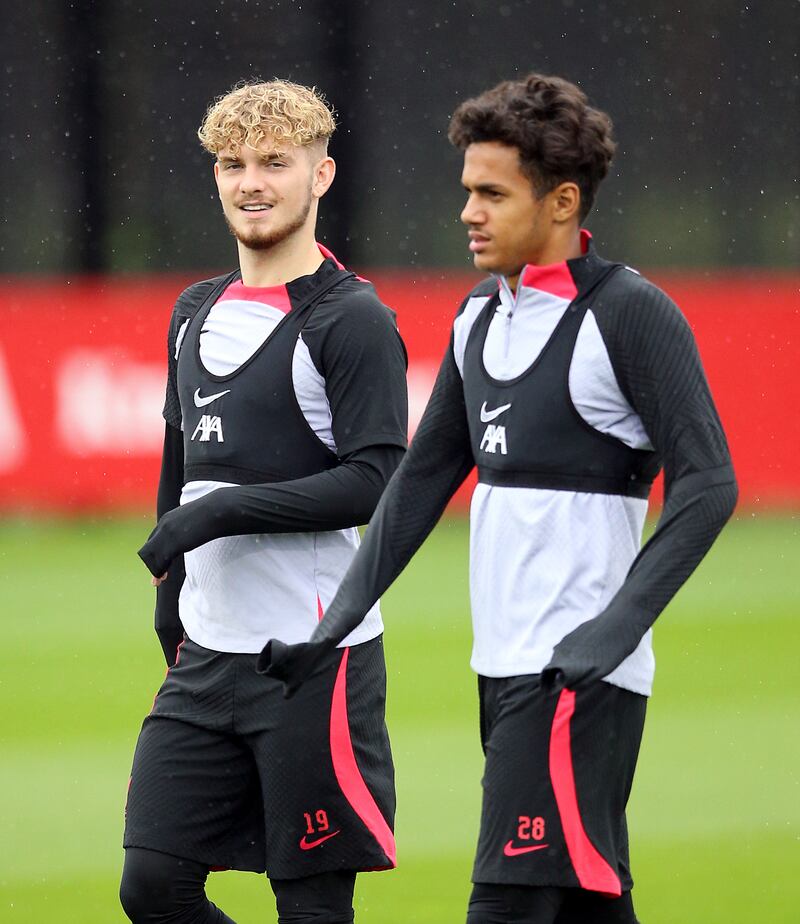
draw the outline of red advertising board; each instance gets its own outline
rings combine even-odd
[[[10,277],[0,281],[0,507],[5,511],[81,512],[86,510],[153,508],[163,427],[161,416],[166,362],[165,331],[173,301],[189,278],[153,277],[138,279],[121,278],[33,281]],[[800,447],[800,276],[763,273],[653,275],[683,308],[696,334],[705,365],[731,445],[744,504],[751,507],[800,506],[800,469],[795,458]],[[409,383],[412,433],[428,397],[457,304],[477,278],[467,274],[368,272],[384,301],[396,310],[409,355]]]

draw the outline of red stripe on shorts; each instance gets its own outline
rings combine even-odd
[[[345,647],[335,683],[332,702],[330,728],[330,747],[334,771],[339,785],[347,800],[374,837],[389,860],[390,866],[382,868],[394,868],[396,864],[396,848],[394,836],[365,782],[357,765],[349,729],[347,706],[346,678],[349,649]]]
[[[549,756],[550,775],[570,859],[580,884],[582,888],[615,897],[621,896],[621,884],[617,875],[591,842],[584,828],[578,805],[572,760],[570,722],[575,710],[575,692],[564,688],[560,695],[551,729]]]

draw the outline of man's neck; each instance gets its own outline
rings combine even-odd
[[[568,232],[553,235],[542,250],[536,255],[535,259],[529,261],[526,265],[547,266],[560,263],[582,256],[583,252],[580,227],[573,227]],[[507,277],[508,283],[513,293],[515,291],[521,274],[524,269],[524,265],[514,274]]]
[[[239,260],[243,285],[255,287],[270,287],[284,284],[301,276],[313,274],[320,266],[325,259],[316,244],[312,231],[310,235],[305,233],[301,238],[293,236],[266,250],[254,250],[238,243]]]

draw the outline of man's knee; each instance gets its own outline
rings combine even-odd
[[[279,924],[352,924],[354,919],[353,896],[356,873],[351,871],[325,873],[299,879],[289,880],[270,879],[270,882],[276,897]]]
[[[167,856],[156,852],[137,848],[128,848],[125,852],[125,858],[119,894],[122,907],[129,918],[134,922],[147,921],[153,913],[168,906],[172,887],[170,875],[171,865]]]
[[[125,852],[125,859],[120,887],[120,900],[125,913],[134,924],[151,924],[167,918],[178,920],[176,916],[182,911],[205,901],[204,886],[208,871],[202,864],[150,850],[129,847]]]
[[[469,901],[467,924],[554,924],[563,900],[563,890],[558,888],[486,883],[475,883]]]

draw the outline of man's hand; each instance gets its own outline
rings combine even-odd
[[[151,584],[155,587],[159,587],[163,582],[167,580],[168,576],[168,572],[164,572],[164,574],[159,577],[153,576],[151,579]]]
[[[579,685],[587,685],[593,681],[602,677],[605,673],[599,673],[589,659],[575,658],[569,661],[562,657],[556,662],[555,653],[553,659],[541,672],[541,684],[543,689],[551,693],[557,693],[566,688],[573,690]]]
[[[138,552],[139,556],[148,568],[154,578],[153,585],[157,586],[166,579],[168,566],[176,554],[178,528],[175,524],[181,522],[181,514],[182,508],[178,507],[165,513],[159,520],[146,542]]]
[[[257,659],[256,672],[281,681],[284,687],[284,697],[288,698],[295,694],[306,679],[313,674],[316,667],[331,650],[333,646],[327,642],[311,642],[288,645],[276,639],[271,639],[263,648]]]
[[[556,645],[550,663],[542,670],[541,681],[543,687],[553,692],[557,692],[565,687],[572,689],[579,685],[586,685],[602,679],[610,673],[635,649],[645,630],[629,623],[611,622],[607,613],[586,621],[568,634]]]

